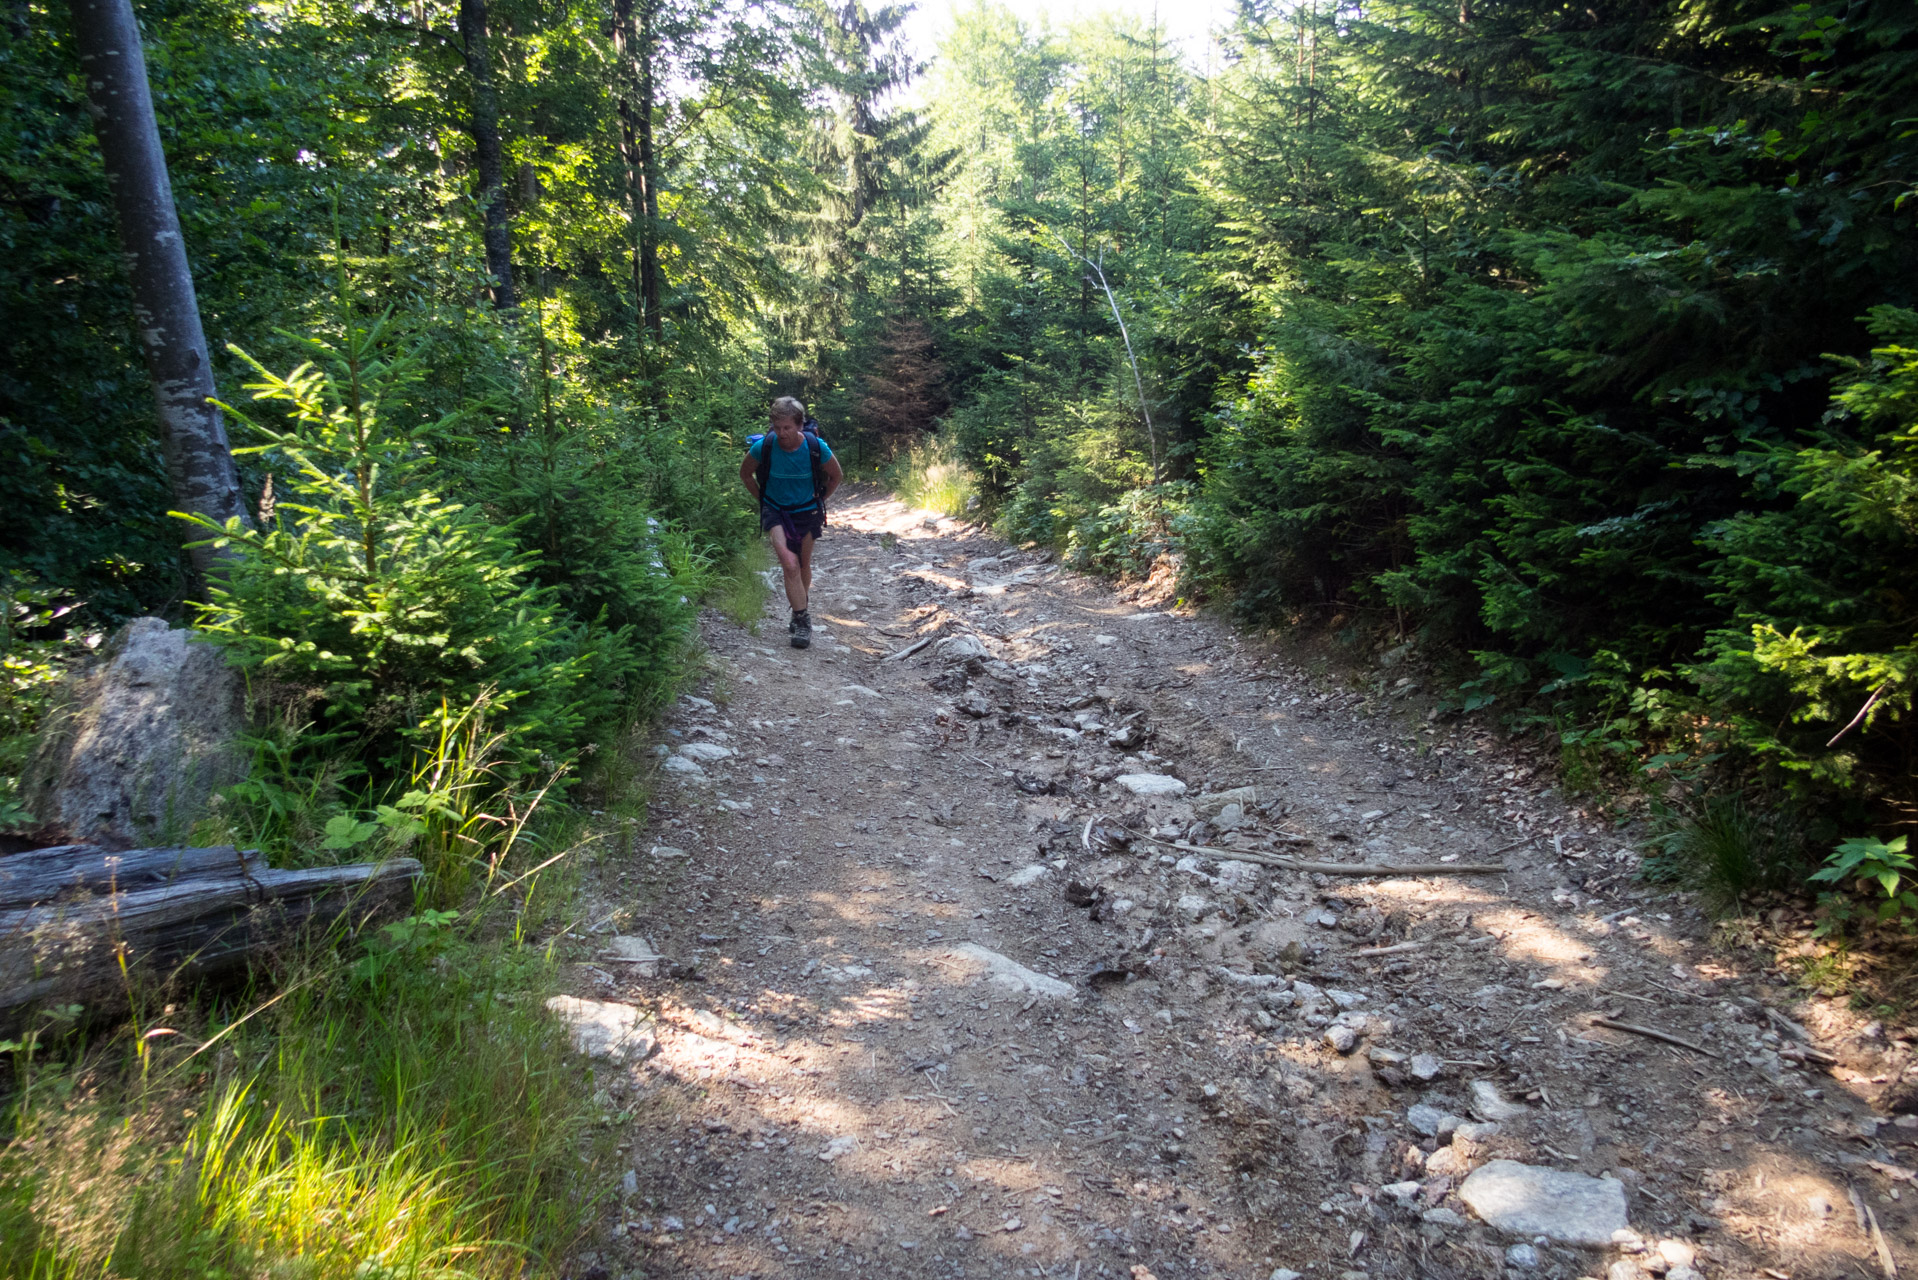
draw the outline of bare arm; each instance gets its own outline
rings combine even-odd
[[[757,502],[760,497],[757,480],[757,462],[749,449],[741,463],[740,477],[748,492]]]
[[[840,463],[836,457],[827,458],[824,468],[827,480],[827,486],[825,496],[828,500],[843,480],[843,471]]]

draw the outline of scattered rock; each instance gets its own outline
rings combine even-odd
[[[984,643],[979,637],[969,634],[962,634],[942,638],[933,645],[934,652],[949,659],[982,658],[988,656],[988,651]]]
[[[661,845],[655,845],[651,847],[649,856],[655,859],[668,860],[686,858],[690,856],[686,850],[676,847]]]
[[[818,1154],[818,1159],[824,1162],[831,1163],[858,1150],[858,1143],[855,1137],[848,1135],[832,1138]]]
[[[1448,1137],[1464,1122],[1460,1117],[1443,1111],[1439,1108],[1428,1104],[1414,1104],[1406,1113],[1407,1124],[1416,1132],[1424,1136],[1444,1138]]]
[[[680,775],[690,779],[703,779],[707,776],[705,771],[697,761],[686,756],[676,754],[663,759],[661,766],[662,772]]]
[[[946,956],[972,968],[974,981],[984,981],[1015,992],[1049,998],[1072,999],[1075,995],[1074,989],[1067,983],[1031,970],[1002,955],[975,944],[967,943],[950,948]]]
[[[1019,888],[1029,887],[1050,875],[1050,869],[1042,864],[1035,863],[1023,867],[1005,876],[1001,882],[1008,886]]]
[[[1522,1243],[1510,1246],[1506,1251],[1505,1258],[1509,1266],[1524,1270],[1536,1269],[1539,1264],[1539,1255],[1534,1245]]]
[[[549,998],[545,1007],[566,1023],[575,1049],[583,1055],[619,1062],[641,1059],[651,1054],[657,1041],[641,1010],[629,1004],[588,1000],[563,995]]]
[[[730,749],[715,743],[702,741],[686,744],[678,749],[677,755],[701,763],[710,763],[734,757],[735,753]]]
[[[1192,800],[1193,807],[1200,816],[1213,817],[1222,813],[1228,806],[1237,805],[1242,808],[1258,803],[1261,798],[1260,788],[1248,786],[1199,795]]]
[[[1656,1247],[1657,1252],[1670,1268],[1693,1267],[1696,1261],[1696,1251],[1692,1245],[1684,1241],[1675,1239],[1662,1239]]]
[[[1471,1110],[1482,1120],[1498,1122],[1515,1119],[1528,1113],[1528,1107],[1506,1100],[1496,1086],[1489,1081],[1480,1080],[1470,1083]]]
[[[1429,1053],[1417,1053],[1412,1056],[1408,1065],[1409,1073],[1416,1079],[1422,1082],[1429,1082],[1444,1075],[1444,1064],[1437,1056]]]
[[[630,935],[620,935],[613,938],[606,950],[602,952],[602,958],[609,962],[633,965],[632,971],[636,976],[651,978],[658,976],[659,966],[662,958],[646,938]]]
[[[108,643],[102,663],[66,683],[20,786],[25,807],[41,822],[65,831],[70,839],[120,850],[150,843],[172,843],[201,816],[214,792],[246,776],[248,756],[237,744],[246,722],[242,677],[215,644],[190,641],[191,631],[171,628],[160,618],[135,618]]]
[[[1461,1227],[1466,1225],[1466,1220],[1453,1210],[1441,1206],[1427,1210],[1420,1215],[1423,1222],[1443,1227]]]
[[[1196,922],[1202,919],[1216,909],[1211,900],[1199,894],[1183,894],[1177,899],[1176,908],[1182,918],[1190,922]]]
[[[1494,1160],[1472,1173],[1459,1188],[1458,1197],[1481,1218],[1496,1229],[1523,1236],[1543,1236],[1560,1243],[1591,1246],[1610,1245],[1614,1233],[1629,1227],[1623,1184],[1613,1180],[1530,1166],[1512,1160]]]
[[[1118,775],[1114,780],[1118,785],[1139,796],[1150,797],[1181,796],[1187,790],[1185,782],[1171,776],[1159,774],[1136,773]]]
[[[1358,1034],[1351,1026],[1336,1024],[1325,1029],[1322,1037],[1325,1044],[1339,1054],[1349,1054],[1357,1045],[1359,1038]]]

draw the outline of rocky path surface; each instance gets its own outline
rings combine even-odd
[[[576,997],[560,1002],[602,1064],[600,1103],[627,1170],[571,1274],[581,1277],[1483,1277],[1852,1277],[1918,1264],[1908,1206],[1918,1132],[1873,1111],[1900,1083],[1911,1045],[1829,1002],[1793,1003],[1711,947],[1694,911],[1639,884],[1629,842],[1502,756],[1499,742],[1406,713],[1407,677],[1356,690],[1244,641],[1218,622],[1150,609],[963,526],[873,498],[844,507],[818,551],[814,648],[790,650],[777,598],[755,634],[709,618],[713,678],[668,718],[650,827],[613,836],[597,870],[595,923],[574,936]],[[1442,868],[1435,873],[1340,874],[1359,864]]]

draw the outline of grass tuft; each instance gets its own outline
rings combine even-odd
[[[964,516],[978,505],[978,482],[952,443],[944,438],[934,437],[901,454],[885,471],[885,483],[898,500],[910,506],[955,518]]]

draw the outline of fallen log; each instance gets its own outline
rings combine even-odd
[[[117,854],[91,846],[64,846],[0,859],[0,1035],[14,1035],[40,1005],[81,1005],[88,1019],[109,1018],[128,1006],[130,987],[147,989],[230,974],[304,936],[318,936],[337,928],[350,933],[381,916],[412,908],[422,867],[415,859],[291,870],[266,869],[257,854],[232,848],[135,850]]]

